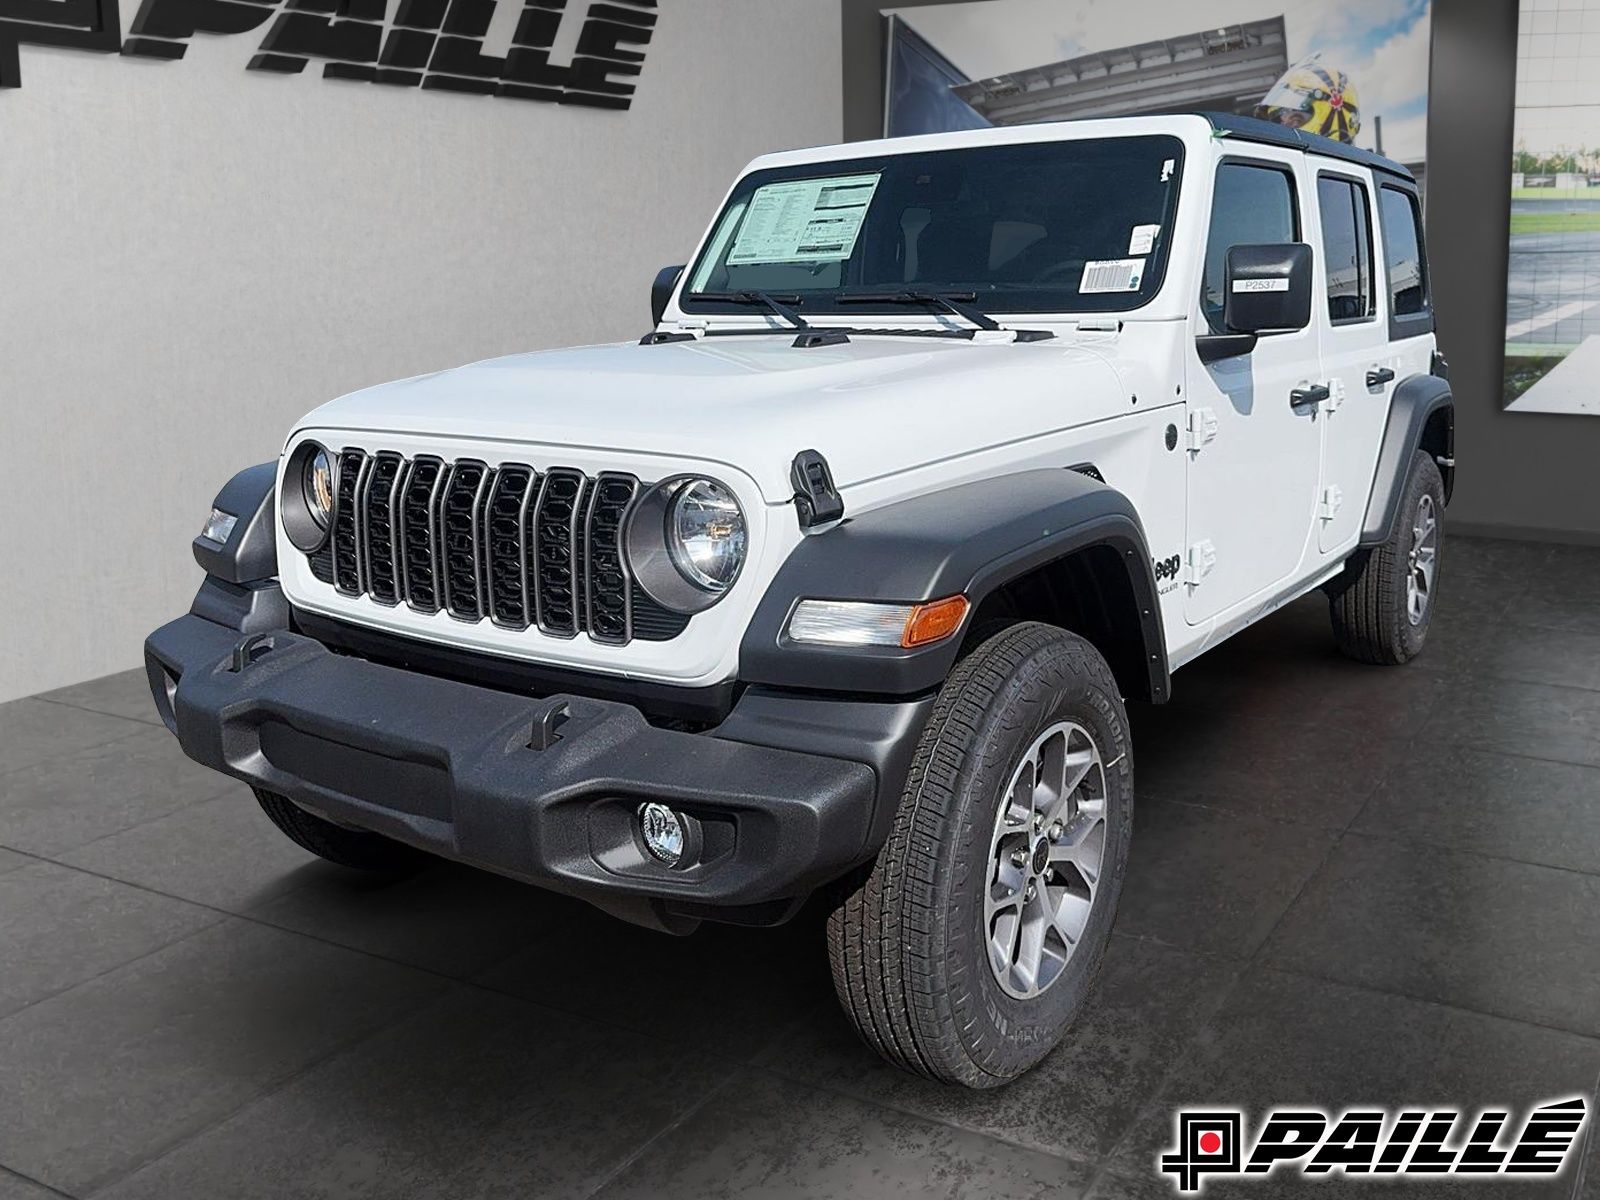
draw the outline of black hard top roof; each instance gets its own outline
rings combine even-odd
[[[1254,118],[1219,112],[1206,112],[1198,114],[1210,122],[1216,133],[1239,140],[1299,149],[1304,152],[1354,163],[1392,175],[1414,184],[1416,179],[1407,167],[1387,157],[1315,134],[1310,134],[1275,123]]]

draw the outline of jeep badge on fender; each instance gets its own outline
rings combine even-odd
[[[688,263],[654,276],[651,328],[629,343],[517,355],[370,388],[316,407],[289,431],[278,460],[241,471],[218,494],[193,550],[206,575],[191,611],[149,636],[145,655],[156,708],[191,758],[250,784],[270,818],[301,846],[348,867],[391,871],[439,855],[585,900],[627,920],[679,935],[709,920],[773,926],[818,893],[830,903],[829,954],[839,998],[864,1039],[893,1064],[948,1083],[990,1088],[1017,1078],[1071,1033],[1114,925],[1132,838],[1135,758],[1126,705],[1165,703],[1178,667],[1294,598],[1322,589],[1339,649],[1364,663],[1401,665],[1422,652],[1438,600],[1443,523],[1453,481],[1453,400],[1437,359],[1416,183],[1403,166],[1349,146],[1246,118],[1180,115],[1033,125],[779,153],[755,160],[737,180]]]

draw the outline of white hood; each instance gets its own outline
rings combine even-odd
[[[463,438],[628,451],[730,464],[754,479],[770,503],[783,502],[793,493],[788,471],[796,452],[814,448],[826,455],[839,488],[1122,413],[1129,402],[1115,372],[1100,353],[1061,340],[1026,344],[858,335],[849,344],[801,349],[789,333],[641,346],[633,343],[519,354],[359,391],[308,414],[299,427]]]

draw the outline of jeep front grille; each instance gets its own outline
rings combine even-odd
[[[625,644],[632,640],[667,641],[683,633],[689,618],[660,606],[630,577],[622,554],[621,533],[630,508],[643,489],[632,475],[606,472],[592,478],[573,468],[553,467],[542,473],[527,465],[508,463],[495,468],[472,458],[451,462],[423,454],[409,461],[394,452],[346,448],[338,456],[337,506],[328,546],[308,559],[313,575],[348,598],[367,597],[384,606],[406,605],[428,615],[446,610],[454,619],[571,638],[583,634],[600,643]]]

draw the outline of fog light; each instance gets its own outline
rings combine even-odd
[[[684,818],[667,806],[657,802],[643,804],[638,812],[642,835],[647,849],[652,856],[669,867],[677,865],[682,860],[686,846],[687,830]]]

